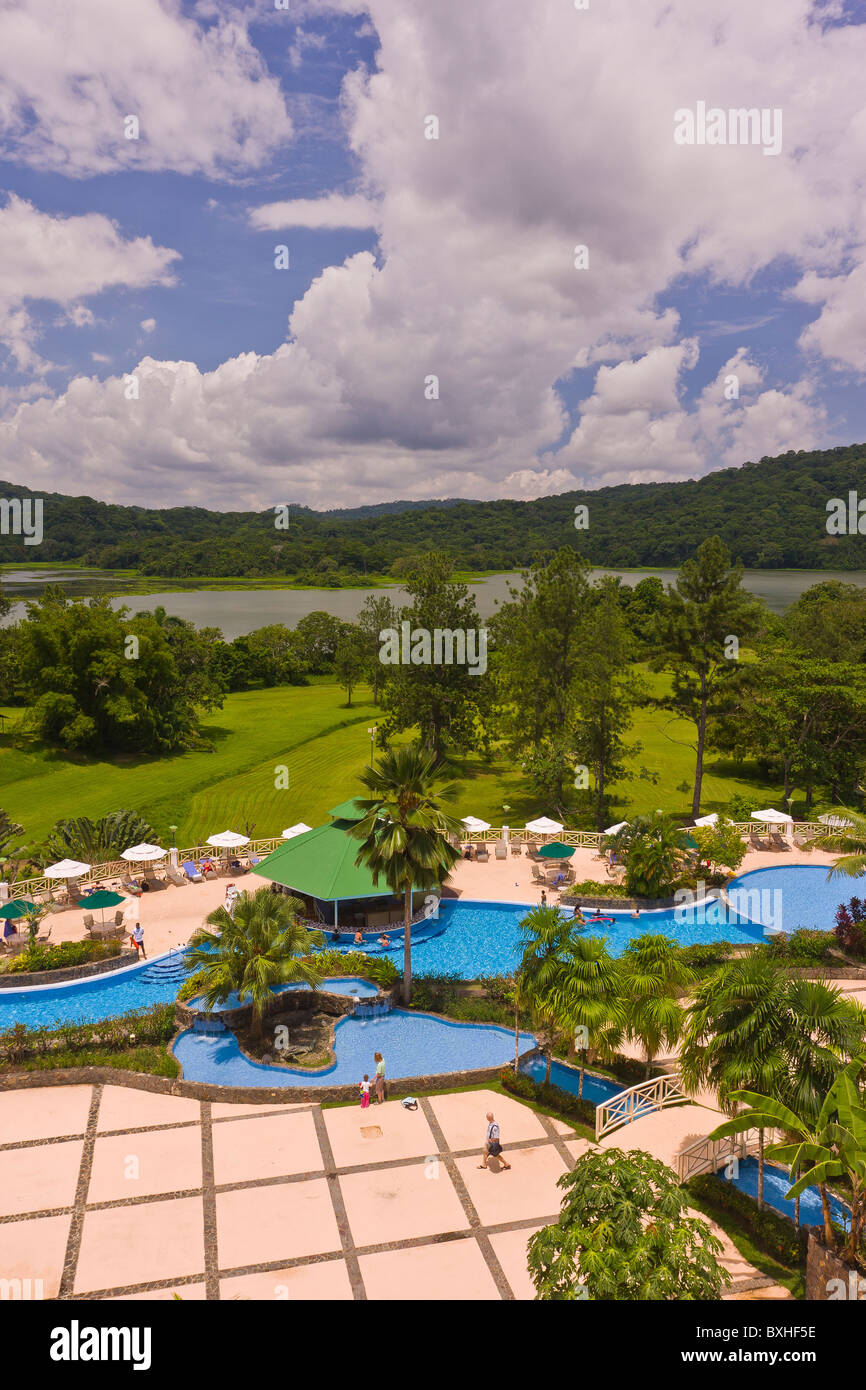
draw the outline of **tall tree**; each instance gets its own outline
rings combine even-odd
[[[673,1048],[679,1041],[683,1030],[685,1015],[681,997],[686,987],[692,983],[693,973],[681,961],[674,941],[659,934],[646,934],[634,938],[625,949],[621,958],[623,991],[625,999],[625,1036],[641,1044],[645,1054],[647,1079],[654,1059],[662,1046]]]
[[[761,624],[761,605],[742,588],[742,567],[731,564],[729,551],[717,535],[701,543],[696,556],[682,564],[674,587],[669,587],[666,602],[658,619],[658,639],[661,650],[651,663],[654,669],[672,672],[672,694],[660,703],[694,724],[696,732],[696,762],[691,818],[699,817],[708,721],[715,700],[740,679],[739,647],[755,635]]]
[[[626,744],[625,735],[631,726],[635,706],[646,698],[646,685],[632,673],[633,643],[614,585],[602,581],[598,598],[587,620],[584,643],[591,656],[587,667],[576,680],[576,721],[572,743],[573,752],[578,761],[589,769],[593,779],[591,795],[597,830],[602,831],[608,819],[608,789],[613,782],[631,777],[627,762],[641,752],[641,744]]]
[[[402,997],[407,1005],[411,998],[411,926],[413,889],[428,890],[439,889],[460,856],[447,836],[458,833],[460,824],[445,808],[457,796],[454,784],[442,784],[436,778],[434,757],[416,748],[402,748],[385,752],[374,768],[366,770],[360,778],[369,795],[358,800],[366,815],[350,832],[362,842],[355,862],[369,867],[375,884],[382,877],[393,893],[404,896],[404,963]]]
[[[422,743],[438,763],[447,751],[466,752],[487,744],[485,721],[492,704],[492,686],[487,667],[487,632],[467,586],[453,581],[453,563],[448,556],[432,552],[414,561],[403,582],[413,601],[400,611],[400,622],[393,641],[381,644],[380,657],[387,669],[387,680],[382,695],[382,735],[386,740],[391,734],[417,727]],[[437,650],[435,636],[437,630],[455,640],[441,639],[441,650]],[[410,642],[404,644],[404,626]]]
[[[397,608],[387,596],[371,595],[365,600],[357,619],[357,625],[362,635],[364,654],[365,675],[372,686],[374,707],[378,705],[381,688],[388,671],[379,658],[383,639],[382,634],[397,627],[399,620]]]
[[[366,668],[364,638],[359,628],[350,624],[344,624],[342,633],[336,647],[334,657],[334,670],[338,684],[347,692],[347,706],[352,707],[352,691],[364,677]]]

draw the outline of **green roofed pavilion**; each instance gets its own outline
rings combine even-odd
[[[342,820],[356,823],[363,819],[367,813],[362,807],[357,798],[353,798],[331,809],[328,814],[336,820]]]

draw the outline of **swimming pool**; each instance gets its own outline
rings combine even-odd
[[[793,1220],[795,1213],[795,1201],[787,1199],[785,1195],[792,1185],[786,1171],[774,1164],[765,1161],[764,1182],[764,1203]],[[731,1181],[736,1188],[756,1199],[758,1190],[758,1159],[750,1156],[739,1161],[737,1176],[728,1177],[724,1168],[715,1175],[722,1181]],[[802,1194],[800,1201],[800,1225],[823,1225],[823,1212],[818,1187],[811,1187]],[[829,1202],[833,1221],[846,1228],[850,1218],[850,1212],[839,1199],[830,1194]]]
[[[800,928],[828,930],[834,929],[836,909],[854,896],[866,897],[866,878],[854,879],[843,877],[828,880],[826,867],[811,865],[783,866],[754,870],[731,881],[726,891],[729,899],[738,911],[756,923],[777,927],[789,934]]]
[[[594,1104],[599,1105],[627,1088],[621,1083],[585,1072],[582,1098]],[[576,1097],[579,1089],[579,1070],[556,1060],[552,1061],[550,1083]],[[544,1082],[546,1067],[544,1057],[535,1056],[521,1063],[520,1071],[536,1082]]]
[[[229,1086],[260,1087],[285,1086],[339,1086],[358,1083],[365,1073],[375,1075],[374,1051],[380,1051],[385,1058],[389,1078],[430,1075],[503,1065],[514,1058],[514,1032],[495,1025],[452,1023],[427,1015],[396,1009],[389,1014],[367,1021],[345,1016],[336,1023],[334,1041],[336,1063],[326,1070],[314,1072],[252,1062],[242,1054],[234,1034],[207,1035],[187,1030],[178,1037],[172,1050],[183,1068],[184,1079]],[[520,1051],[533,1047],[534,1037],[523,1032],[520,1036]]]
[[[535,904],[509,904],[490,902],[446,901],[440,907],[440,917],[446,928],[442,934],[413,946],[413,965],[416,973],[454,973],[465,979],[508,974],[518,965],[522,951],[519,924]],[[615,918],[613,925],[588,923],[584,929],[588,934],[602,936],[612,956],[619,956],[633,937],[649,933],[662,933],[685,945],[725,940],[752,944],[763,939],[762,928],[756,923],[726,912],[723,904],[711,902],[706,909],[671,909],[642,913],[637,919],[628,911],[604,908],[604,915]]]

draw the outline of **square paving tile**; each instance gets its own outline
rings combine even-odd
[[[55,1216],[4,1224],[0,1229],[0,1247],[2,1251],[2,1277],[9,1279],[31,1280],[30,1291],[33,1297],[55,1298],[59,1291],[70,1224],[70,1216]]]
[[[485,1144],[488,1111],[493,1112],[500,1127],[503,1144],[533,1139],[547,1138],[546,1131],[535,1113],[528,1107],[508,1097],[482,1091],[458,1093],[430,1098],[430,1104],[451,1150],[456,1151],[471,1149],[481,1153]]]
[[[458,1167],[483,1225],[491,1225],[532,1218],[543,1219],[558,1213],[562,1194],[556,1185],[557,1179],[567,1170],[564,1162],[552,1144],[506,1153],[511,1170],[478,1169],[476,1157],[457,1159]]]
[[[216,1194],[219,1268],[224,1270],[310,1255],[341,1250],[341,1242],[326,1178],[318,1178],[293,1183],[272,1185]]]
[[[462,1239],[429,1246],[384,1252],[360,1257],[359,1262],[368,1299],[390,1301],[487,1301],[500,1299],[499,1292],[475,1239]]]
[[[69,1206],[74,1202],[83,1149],[83,1139],[19,1149],[0,1151],[0,1215],[14,1215]],[[2,1234],[0,1234],[0,1249],[2,1249]]]
[[[530,1278],[527,1266],[527,1245],[530,1238],[542,1226],[534,1226],[520,1231],[495,1234],[489,1237],[492,1246],[515,1296],[519,1300],[533,1300],[535,1296],[535,1289]]]
[[[4,1092],[2,1097],[3,1119],[2,1142],[7,1143],[85,1133],[93,1087],[81,1085],[66,1087],[42,1087]]]
[[[336,1165],[340,1168],[437,1154],[437,1147],[428,1123],[421,1110],[409,1112],[395,1099],[362,1111],[359,1105],[326,1110],[323,1114]],[[382,1129],[381,1137],[363,1137],[361,1128]]]
[[[302,1105],[274,1105],[250,1103],[230,1103],[214,1102],[211,1106],[211,1114],[212,1120],[230,1119],[252,1115],[262,1116],[266,1114],[293,1112],[305,1108],[310,1108]]]
[[[179,1124],[200,1119],[201,1105],[199,1101],[184,1097],[178,1097],[121,1086],[106,1086],[103,1093],[99,1111],[97,1128],[99,1132],[139,1128],[152,1125]]]
[[[235,1299],[257,1301],[320,1301],[329,1303],[335,1301],[352,1301],[353,1295],[347,1269],[343,1258],[286,1269],[229,1277],[220,1281],[220,1297],[222,1301]]]
[[[189,1197],[86,1212],[75,1284],[75,1293],[86,1293],[202,1273],[204,1269],[203,1207],[201,1197]]]
[[[234,1122],[217,1124],[213,1128],[213,1139],[215,1182],[220,1185],[293,1174],[323,1171],[324,1166],[312,1113],[307,1111],[240,1119]]]
[[[96,1139],[87,1202],[91,1204],[202,1188],[201,1129],[195,1126],[188,1128],[158,1130]]]
[[[339,1180],[354,1242],[360,1247],[467,1229],[468,1221],[444,1164],[438,1161],[435,1166],[421,1163],[341,1176]]]

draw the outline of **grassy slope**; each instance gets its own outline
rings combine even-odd
[[[345,693],[333,683],[322,679],[311,685],[228,695],[223,708],[205,718],[205,732],[215,745],[215,753],[193,752],[157,760],[135,759],[102,760],[60,755],[30,743],[14,748],[10,734],[0,735],[0,806],[24,826],[27,839],[40,840],[61,817],[84,815],[96,817],[114,809],[132,809],[146,816],[168,842],[170,824],[178,825],[177,844],[189,845],[218,830],[252,824],[258,836],[277,835],[285,826],[301,820],[314,825],[322,822],[331,806],[357,792],[357,777],[369,759],[368,727],[376,713],[363,686],[357,693],[351,710],[346,708]],[[690,726],[661,711],[638,709],[632,736],[643,748],[634,762],[659,774],[657,784],[634,779],[615,788],[617,818],[661,807],[686,817],[692,798],[677,787],[693,778],[694,760]],[[479,815],[494,824],[523,825],[528,818],[548,810],[531,794],[518,767],[503,756],[488,760],[472,755],[459,763],[458,813]],[[737,766],[710,755],[704,782],[703,809],[709,812],[740,791],[759,804],[774,804],[780,788],[762,782],[755,768]],[[275,790],[276,769],[283,764],[289,769],[289,789]],[[19,710],[5,710],[12,722],[21,715]],[[663,677],[652,677],[654,690],[660,690]]]

